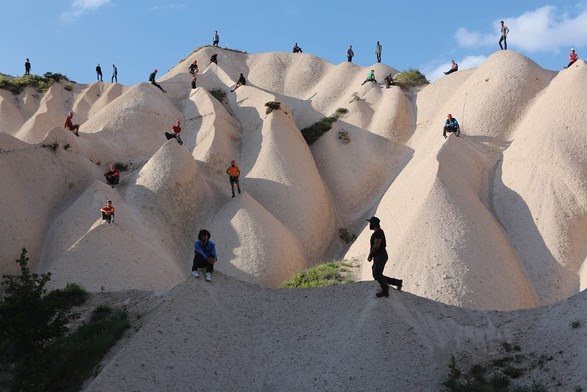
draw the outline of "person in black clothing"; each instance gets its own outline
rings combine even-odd
[[[303,53],[302,48],[298,46],[298,43],[296,42],[293,48],[293,53]]]
[[[29,75],[30,74],[31,64],[29,58],[27,58],[25,64],[24,63],[25,69],[25,75]]]
[[[192,89],[196,89],[197,85],[196,87],[197,78],[197,74],[194,73],[193,76],[191,83],[191,87]]]
[[[354,52],[352,48],[352,45],[350,45],[348,50],[347,51],[347,61],[351,63],[354,56]]]
[[[458,65],[453,59],[451,62],[451,69],[448,71],[443,73],[446,75],[448,75],[450,74],[458,71]]]
[[[117,68],[114,63],[112,66],[113,68],[111,79],[111,83],[117,82]]]
[[[213,54],[210,59],[210,64],[213,63],[217,64],[217,54]]]
[[[156,68],[150,75],[149,78],[149,82],[153,85],[160,89],[161,91],[165,92],[165,91],[156,81],[156,75],[158,71]]]
[[[102,74],[102,70],[100,65],[99,63],[96,67],[97,80],[99,81],[103,81]]]
[[[238,80],[235,86],[231,91],[232,92],[233,92],[239,87],[243,85],[246,85],[246,80],[243,74],[244,73],[240,73],[239,79]]]
[[[192,74],[196,74],[198,73],[198,69],[197,60],[193,60],[195,61],[189,66],[189,73]]]
[[[384,83],[385,81],[386,88],[390,88],[391,86],[395,85],[395,82],[393,78],[393,76],[390,72],[384,79]]]
[[[370,224],[369,228],[374,231],[370,240],[370,251],[368,257],[369,262],[373,261],[372,270],[373,278],[381,285],[381,291],[375,294],[378,297],[389,297],[389,285],[397,286],[397,290],[401,290],[403,282],[402,280],[388,277],[383,275],[385,265],[388,259],[388,255],[386,251],[386,240],[384,232],[380,226],[380,219],[374,216],[368,220]]]

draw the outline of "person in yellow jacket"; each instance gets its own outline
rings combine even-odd
[[[241,192],[240,186],[239,184],[240,170],[238,166],[237,167],[236,162],[237,161],[233,160],[232,159],[231,164],[232,165],[227,168],[226,172],[229,176],[230,183],[231,185],[232,197],[235,197],[234,186],[236,184],[239,195]]]

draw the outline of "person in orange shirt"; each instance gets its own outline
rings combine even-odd
[[[181,133],[182,129],[180,125],[180,121],[178,120],[176,125],[172,125],[172,132],[165,132],[165,135],[167,139],[168,140],[172,138],[176,139],[180,145],[184,144],[179,134]]]
[[[112,205],[112,201],[108,199],[106,206],[102,207],[101,209],[102,219],[107,221],[109,224],[114,222],[115,209]]]
[[[72,112],[70,112],[66,118],[65,122],[64,127],[65,128],[73,132],[74,132],[75,135],[79,137],[79,129],[80,125],[78,124],[73,124],[72,120],[74,113]]]
[[[235,197],[234,186],[236,184],[239,195],[241,192],[240,186],[239,184],[240,170],[238,166],[236,165],[236,161],[232,159],[231,163],[231,167],[230,165],[226,171],[226,172],[229,176],[230,183],[231,185],[232,197]]]
[[[568,68],[578,60],[578,56],[574,48],[572,48],[570,53],[569,54],[569,64],[564,68]]]

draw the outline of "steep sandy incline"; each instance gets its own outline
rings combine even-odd
[[[83,123],[123,93],[124,88],[122,85],[109,83],[96,82],[87,86],[81,86],[84,88],[76,94],[72,109],[75,114],[75,120],[79,123]]]
[[[586,358],[585,332],[568,327],[570,321],[587,315],[587,304],[584,293],[553,307],[507,313],[469,311],[452,307],[404,293],[393,292],[390,298],[383,300],[374,298],[375,284],[365,283],[305,290],[264,289],[217,274],[212,284],[195,278],[176,288],[152,317],[105,366],[86,390],[91,391],[203,391],[236,390],[263,391],[390,391],[437,391],[448,372],[447,365],[452,353],[461,364],[475,364],[496,356],[502,342],[520,343],[524,353],[542,353],[553,358],[544,369],[531,376],[551,388],[560,380],[560,390],[569,390],[576,385],[585,385],[585,373],[581,368]]]
[[[587,106],[587,94],[584,87],[587,83],[587,65],[582,60],[568,70],[561,71],[520,122],[511,145],[503,154],[503,162],[496,175],[494,202],[498,215],[537,289],[537,293],[544,304],[568,297],[587,286],[584,275],[580,280],[580,271],[587,257],[587,116],[584,111]]]
[[[4,90],[0,90],[0,132],[14,135],[19,128],[23,125],[24,119],[18,107],[17,97],[8,91]]]

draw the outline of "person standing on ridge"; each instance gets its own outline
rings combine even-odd
[[[189,66],[189,73],[192,74],[197,74],[198,72],[198,67],[197,60],[193,60],[195,61]]]
[[[110,170],[104,174],[104,175],[106,179],[107,183],[113,187],[119,183],[120,176],[120,172],[114,163],[112,166],[111,164]]]
[[[363,85],[368,82],[370,82],[377,83],[377,82],[375,78],[374,70],[371,70],[367,78],[361,85]]]
[[[229,176],[229,180],[231,185],[232,196],[233,198],[235,197],[234,186],[236,184],[239,195],[241,193],[240,184],[239,186],[240,168],[236,165],[236,161],[232,159],[231,163],[231,167],[230,165],[226,171],[226,172]]]
[[[70,112],[66,118],[64,126],[64,128],[74,132],[75,135],[79,137],[79,129],[80,125],[78,124],[73,124],[72,120],[74,113]]]
[[[445,122],[443,133],[444,138],[447,138],[446,133],[449,132],[449,133],[454,132],[458,138],[459,134],[460,136],[460,127],[458,122],[450,113],[447,115],[447,119]]]
[[[293,48],[293,53],[303,53],[302,48],[298,46],[298,43],[296,42]]]
[[[219,41],[220,39],[217,31],[215,31],[213,38],[213,43],[212,45],[216,47],[220,46],[219,45]]]
[[[182,129],[180,125],[180,120],[178,120],[176,125],[173,125],[171,131],[173,132],[165,132],[165,135],[167,139],[168,140],[172,139],[172,138],[177,140],[177,141],[180,145],[184,144],[180,137],[180,132],[181,134]]]
[[[96,67],[97,80],[99,81],[103,81],[102,74],[102,70],[100,65],[99,63]]]
[[[443,73],[446,75],[453,73],[457,71],[458,71],[458,64],[453,60],[451,60],[451,69],[448,71]]]
[[[106,206],[102,207],[101,210],[102,220],[105,220],[110,224],[114,222],[115,209],[112,205],[112,201],[108,199]]]
[[[111,83],[118,82],[117,79],[117,68],[113,63],[112,67],[113,67],[111,79]]]
[[[27,58],[25,64],[24,63],[25,71],[25,75],[29,75],[30,73],[31,68],[31,64],[29,58]]]
[[[564,68],[568,68],[578,60],[578,56],[574,48],[572,48],[569,54],[569,62],[567,66]]]
[[[231,91],[232,92],[233,92],[239,87],[243,85],[246,85],[246,80],[243,74],[244,73],[240,73],[239,79],[238,80],[235,86]]]
[[[158,71],[156,68],[150,75],[149,78],[149,82],[153,85],[160,89],[162,92],[166,92],[165,91],[156,81],[156,75]]]
[[[212,56],[211,54],[210,60],[210,64],[214,63],[217,64],[217,56],[218,56],[217,54],[213,54]]]
[[[502,51],[503,50],[507,50],[507,36],[509,32],[509,28],[504,24],[504,21],[500,21],[501,26],[500,30],[501,32],[501,36],[499,41],[499,45]],[[502,43],[503,41],[504,45],[502,47]]]
[[[211,277],[214,268],[214,264],[217,260],[217,256],[215,243],[210,240],[211,235],[209,231],[205,229],[201,229],[198,235],[198,240],[195,241],[194,246],[194,256],[192,268],[192,276],[196,278],[201,277],[197,270],[204,267],[206,270],[205,280],[211,283]]]
[[[383,275],[385,265],[388,260],[388,255],[386,251],[386,240],[384,231],[380,228],[380,219],[374,216],[367,220],[369,223],[369,228],[374,231],[370,239],[370,251],[368,257],[369,262],[373,261],[372,270],[373,277],[380,285],[381,291],[376,293],[376,297],[389,297],[389,285],[396,286],[400,292],[404,281],[400,279],[391,278]]]
[[[382,46],[379,41],[377,41],[376,48],[375,52],[377,60],[377,63],[381,63],[382,51]]]
[[[354,52],[352,48],[352,45],[350,45],[348,50],[347,51],[347,61],[351,63],[354,56]]]

